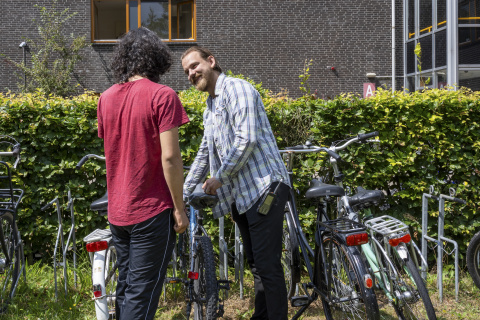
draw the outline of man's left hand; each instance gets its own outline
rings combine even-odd
[[[202,188],[206,194],[211,194],[213,195],[217,193],[217,191],[216,190],[222,186],[222,183],[219,181],[214,177],[207,179],[203,185]]]

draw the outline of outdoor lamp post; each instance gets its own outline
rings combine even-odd
[[[23,49],[23,64],[25,68],[26,66],[26,57],[27,43],[24,41],[20,43],[19,47]],[[27,84],[26,86],[27,81],[26,77],[26,72],[24,69],[24,89],[26,92]]]

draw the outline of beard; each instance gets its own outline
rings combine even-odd
[[[209,84],[209,80],[211,77],[212,72],[213,74],[213,70],[209,69],[207,69],[200,75],[192,81],[192,83],[195,87],[198,90],[203,92],[207,91],[207,88]]]

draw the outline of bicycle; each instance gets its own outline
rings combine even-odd
[[[293,191],[291,191],[289,200],[286,207],[285,218],[286,231],[284,235],[285,247],[282,258],[282,262],[286,270],[288,291],[292,307],[301,307],[291,320],[298,319],[314,300],[321,299],[326,319],[379,319],[379,310],[375,294],[373,290],[373,280],[360,254],[358,246],[368,242],[368,236],[365,226],[360,223],[344,217],[331,220],[327,212],[327,202],[331,202],[332,198],[342,197],[345,193],[343,188],[333,185],[328,185],[314,179],[305,195],[307,199],[317,202],[315,236],[315,251],[311,248],[302,230],[295,205]],[[289,147],[282,152],[288,154],[287,168],[292,179],[293,154],[298,153],[325,152],[335,158],[340,158],[336,153],[324,147],[304,148],[304,146]],[[301,283],[300,265],[304,265],[307,269],[309,282]],[[297,282],[304,294],[295,296],[292,295],[300,290],[295,289]]]
[[[86,249],[89,254],[92,270],[93,299],[95,303],[96,316],[97,320],[115,319],[115,312],[116,290],[118,275],[118,270],[116,260],[116,252],[110,229],[97,229],[82,239],[86,244]],[[91,203],[90,207],[92,211],[96,211],[99,215],[104,216],[108,214],[108,193],[106,193],[101,198],[96,200]],[[100,156],[93,154],[88,154],[81,159],[76,165],[76,169],[80,169],[89,159],[94,158],[105,162],[105,157]]]
[[[379,295],[380,301],[384,296],[400,319],[436,319],[435,312],[424,281],[420,275],[421,269],[421,260],[425,260],[418,247],[412,239],[407,225],[398,219],[385,215],[377,218],[365,217],[363,221],[370,235],[369,242],[360,246],[364,258],[367,262],[372,276],[376,281],[376,286],[385,296]],[[357,194],[350,196],[345,195],[339,198],[337,203],[338,217],[347,217],[355,221],[360,222],[357,210],[378,204],[384,196],[381,190],[366,190],[362,188],[357,188]],[[345,142],[342,146],[333,145],[328,149],[332,152],[340,151],[355,142],[365,143],[370,138],[378,136],[378,132],[360,134],[355,137],[340,141]],[[330,157],[330,163],[333,167],[335,184],[343,189],[343,180],[344,176],[340,171],[337,164],[340,158]],[[305,149],[319,148],[306,143]]]
[[[476,286],[480,289],[480,230],[472,238],[467,248],[466,258],[467,262],[467,267],[470,274]]]
[[[203,218],[203,209],[210,208],[214,206],[218,201],[218,196],[205,194],[202,188],[202,184],[198,184],[188,200],[189,209],[188,207],[189,226],[186,232],[179,235],[176,253],[174,256],[174,264],[179,266],[179,275],[177,278],[174,270],[174,276],[166,278],[164,282],[169,284],[182,283],[185,291],[185,301],[187,302],[186,315],[187,319],[189,319],[193,303],[193,314],[195,320],[209,319],[216,319],[223,316],[224,311],[223,306],[223,299],[219,299],[219,291],[222,290],[226,291],[230,289],[228,280],[217,280],[216,273],[216,268],[212,243],[210,238],[207,233],[202,224]]]
[[[0,161],[0,314],[6,312],[8,305],[12,301],[19,282],[20,276],[23,272],[24,280],[26,282],[26,273],[22,239],[17,224],[18,214],[18,207],[24,195],[24,191],[13,187],[11,168],[15,169],[20,160],[20,144],[13,138],[9,136],[0,135],[0,145],[4,145],[11,151],[1,151],[0,156],[13,157],[16,159],[12,167],[8,162]]]

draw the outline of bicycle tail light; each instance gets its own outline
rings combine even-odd
[[[355,246],[364,244],[368,243],[368,234],[366,233],[359,233],[357,234],[352,234],[347,236],[346,238],[346,242],[347,246]]]
[[[365,274],[364,276],[364,280],[365,286],[367,289],[371,289],[373,286],[373,280],[370,274]]]
[[[398,246],[401,243],[408,243],[411,241],[411,237],[409,233],[406,234],[400,237],[397,237],[389,239],[389,244],[394,247]]]
[[[94,297],[96,298],[100,298],[102,296],[102,292],[101,285],[99,284],[95,284],[93,285],[93,289]]]
[[[87,243],[86,245],[86,248],[88,252],[96,252],[100,251],[105,250],[108,248],[108,242],[106,241],[98,241],[96,242]]]
[[[194,272],[190,271],[189,273],[188,271],[188,278],[194,280],[198,280],[199,274],[198,272]]]

